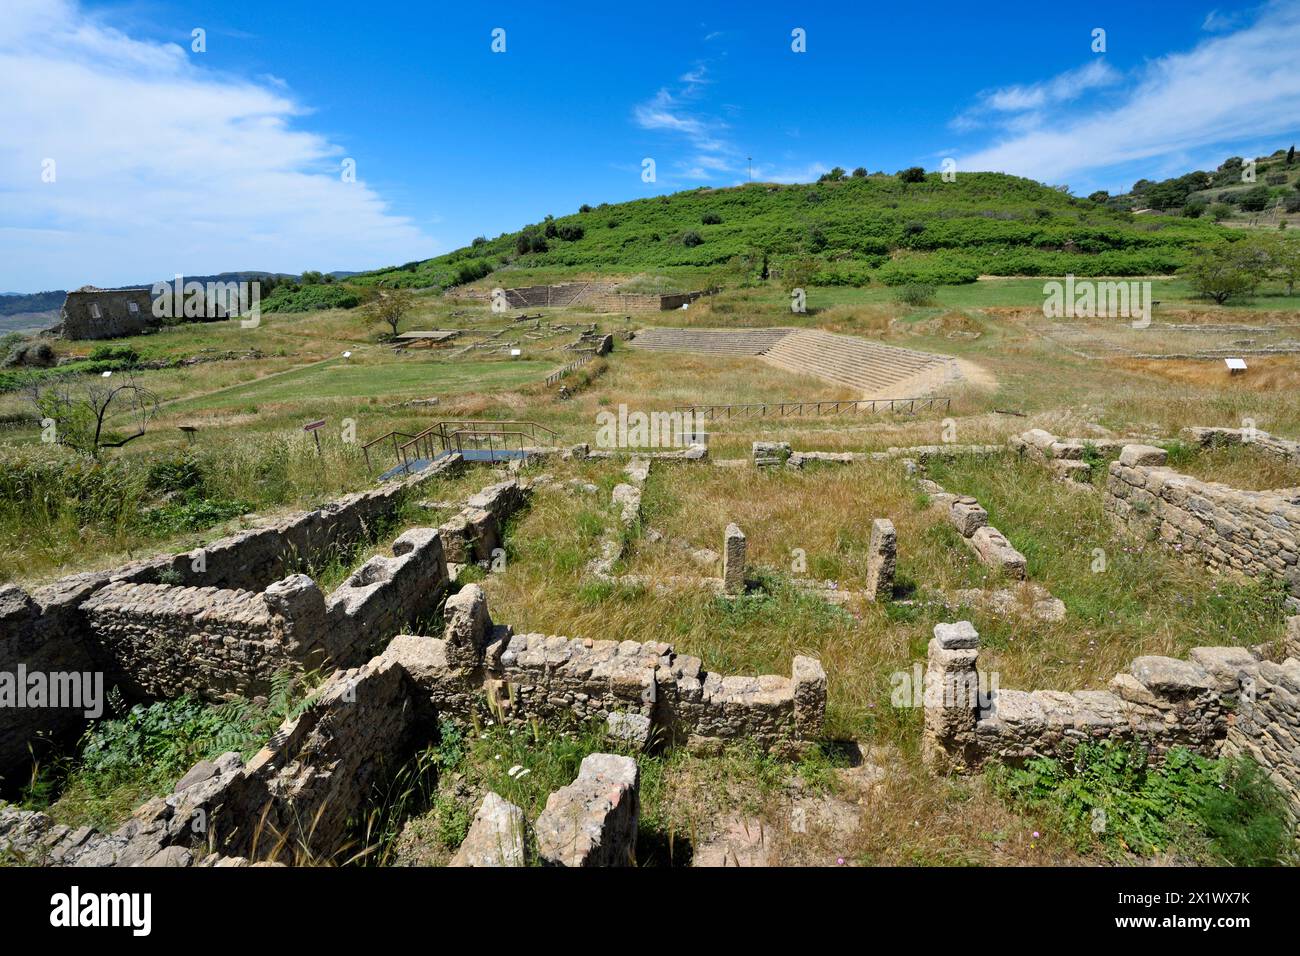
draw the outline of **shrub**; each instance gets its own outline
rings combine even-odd
[[[1151,767],[1146,752],[1137,746],[1107,743],[1080,743],[1071,761],[1048,758],[1030,759],[1021,770],[997,765],[989,771],[995,791],[1018,809],[1047,813],[1083,851],[1097,846],[1110,855],[1130,853],[1146,857],[1172,848],[1198,860],[1240,866],[1277,865],[1290,856],[1290,836],[1281,799],[1261,770],[1247,758],[1210,760],[1178,747],[1169,752],[1162,765]]]
[[[1245,211],[1262,211],[1270,201],[1271,193],[1267,186],[1258,185],[1240,194],[1238,200],[1240,207]]]
[[[919,307],[933,304],[936,290],[933,285],[918,283],[910,283],[899,287],[894,294],[896,301],[907,305]]]
[[[342,309],[351,309],[359,305],[361,301],[359,294],[344,286],[317,284],[298,287],[289,285],[279,286],[261,305],[261,311],[265,313],[296,313],[316,311],[335,308]]]
[[[1221,222],[1232,214],[1232,207],[1226,203],[1221,202],[1217,202],[1210,205],[1207,211],[1211,218],[1216,222]]]
[[[723,220],[720,214],[711,211],[704,213],[701,220],[704,225],[712,225],[721,224]]]
[[[124,345],[99,345],[92,349],[88,359],[95,361],[118,361],[128,363],[133,365],[139,362],[140,356],[137,350],[130,346]]]
[[[682,235],[682,244],[689,248],[698,246],[703,244],[704,240],[697,231],[688,231]]]
[[[564,224],[557,227],[557,237],[566,242],[571,242],[579,240],[584,237],[585,231],[581,225],[575,224]]]
[[[925,170],[921,167],[910,167],[902,170],[898,174],[898,179],[904,183],[917,183],[924,182],[925,178]]]

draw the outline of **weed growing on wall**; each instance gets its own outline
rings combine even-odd
[[[1114,859],[1129,855],[1145,857],[1169,853],[1196,863],[1241,866],[1275,865],[1291,861],[1291,841],[1281,797],[1257,765],[1243,758],[1208,759],[1181,748],[1171,750],[1162,765],[1153,765],[1142,747],[1109,743],[1080,745],[1071,760],[1044,758],[1029,760],[1022,769],[998,764],[987,771],[996,792],[1014,808],[1046,817],[1045,826],[1061,827],[1081,851],[1096,851]]]

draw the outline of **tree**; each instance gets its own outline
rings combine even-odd
[[[1295,160],[1296,149],[1293,144],[1287,151],[1286,162],[1288,166],[1293,165]]]
[[[1240,194],[1238,205],[1245,211],[1257,212],[1263,210],[1267,205],[1271,197],[1271,192],[1266,185],[1258,185]]]
[[[1105,190],[1098,190],[1088,195],[1087,199],[1092,202],[1100,204],[1106,203],[1110,199],[1110,194]]]
[[[832,182],[841,180],[847,178],[847,174],[843,168],[837,166],[833,168],[828,172],[819,177],[818,182]]]
[[[702,244],[704,240],[697,231],[688,231],[683,234],[681,241],[683,245],[687,247],[694,247]]]
[[[925,181],[925,170],[921,167],[910,167],[899,172],[898,177],[901,182],[908,183],[919,183]]]
[[[393,339],[398,335],[400,322],[405,315],[413,307],[414,295],[407,289],[395,289],[379,290],[378,297],[370,307],[369,319],[372,324],[384,324],[389,326]]]
[[[1210,205],[1207,211],[1210,216],[1216,223],[1222,221],[1232,214],[1232,209],[1229,204],[1221,202],[1217,202]]]
[[[781,267],[781,277],[782,285],[786,292],[790,292],[797,288],[806,288],[812,284],[812,280],[822,268],[822,263],[819,259],[809,256],[802,256],[785,261]]]
[[[867,177],[868,173],[865,167],[859,166],[853,170],[852,175],[853,178],[863,178]]]
[[[47,421],[53,423],[57,442],[97,459],[102,449],[120,447],[144,435],[149,421],[156,415],[159,405],[156,394],[140,385],[129,375],[122,376],[106,375],[76,383],[69,377],[33,380],[27,387],[29,400],[41,418],[43,428]],[[124,417],[132,430],[123,435],[106,427],[110,417]]]
[[[1262,275],[1276,279],[1284,284],[1288,296],[1294,294],[1295,287],[1300,281],[1300,243],[1274,234],[1257,239],[1250,240],[1259,250],[1246,257],[1247,261],[1256,263],[1259,267]]]
[[[1253,290],[1260,281],[1260,264],[1253,244],[1243,241],[1232,244],[1225,243],[1198,249],[1181,273],[1198,293],[1221,305],[1231,297],[1245,294]]]
[[[1294,294],[1296,286],[1300,283],[1300,242],[1293,240],[1284,240],[1279,237],[1274,239],[1277,244],[1277,250],[1275,256],[1275,269],[1277,277],[1282,281],[1286,288],[1286,293],[1289,297]]]
[[[302,273],[300,280],[303,285],[320,284],[324,278],[321,271],[309,270]]]

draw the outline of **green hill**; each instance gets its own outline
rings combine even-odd
[[[1229,157],[1213,171],[1198,170],[1160,181],[1138,180],[1130,192],[1113,196],[1098,192],[1089,197],[1118,210],[1156,210],[1193,217],[1208,215],[1218,221],[1263,220],[1270,223],[1279,222],[1284,216],[1300,213],[1300,161],[1293,146],[1253,160],[1253,168],[1240,156]]]
[[[698,272],[767,261],[774,269],[793,257],[816,257],[816,284],[952,284],[973,281],[980,275],[1138,275],[1171,273],[1184,264],[1190,247],[1224,237],[1226,232],[1207,220],[1176,216],[1136,215],[1020,178],[996,173],[961,173],[950,184],[934,173],[914,182],[883,174],[840,178],[811,184],[783,185],[759,183],[724,189],[705,188],[616,204],[604,204],[545,221],[430,259],[357,275],[350,283],[444,288],[480,279],[505,266],[559,276],[578,273]]]

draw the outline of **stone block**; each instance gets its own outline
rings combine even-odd
[[[1118,461],[1122,466],[1133,467],[1141,466],[1148,467],[1164,466],[1167,461],[1168,454],[1166,450],[1155,446],[1139,444],[1125,445],[1120,453]]]
[[[949,510],[949,519],[963,537],[970,538],[978,529],[987,525],[988,521],[988,515],[985,509],[974,498],[967,496],[962,496],[955,499],[951,504]]]
[[[723,564],[723,582],[724,592],[731,595],[742,594],[745,589],[746,555],[746,536],[736,524],[732,523],[727,526],[724,539]]]
[[[520,867],[525,865],[525,819],[523,810],[493,792],[488,792],[476,813],[468,833],[449,865],[453,867]]]
[[[556,866],[577,867],[634,865],[639,814],[639,770],[633,758],[611,754],[593,753],[583,759],[577,779],[549,796],[545,808],[534,826],[538,851],[543,863]]]
[[[887,600],[892,596],[897,556],[897,537],[893,523],[888,519],[873,519],[868,547],[866,593],[874,600]]]

